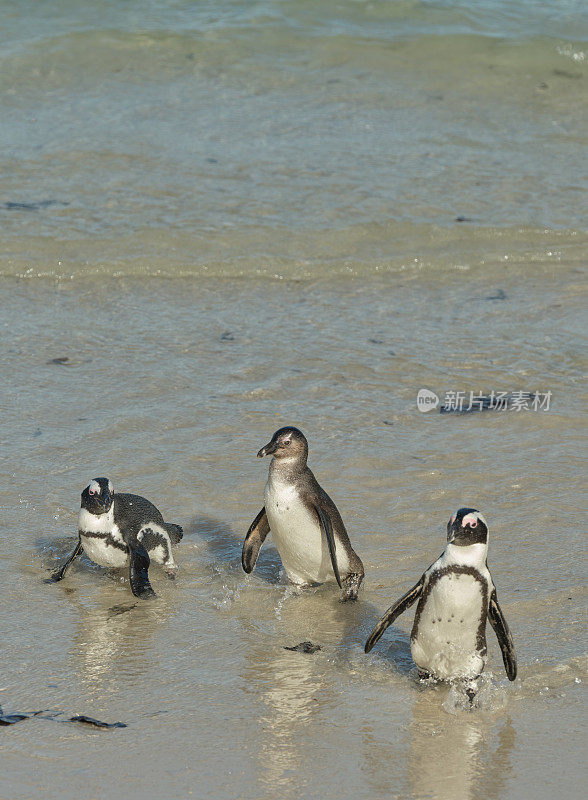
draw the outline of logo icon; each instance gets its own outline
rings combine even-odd
[[[426,413],[435,409],[439,404],[439,397],[433,392],[427,389],[423,388],[417,392],[417,407],[420,412]]]

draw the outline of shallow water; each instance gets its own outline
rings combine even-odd
[[[585,734],[586,629],[585,548],[580,514],[585,502],[580,426],[584,419],[586,214],[585,195],[588,24],[582,4],[484,1],[479,4],[393,2],[69,2],[2,4],[0,167],[0,440],[2,447],[0,570],[4,615],[0,704],[4,711],[48,711],[0,731],[0,796],[17,800],[36,797],[300,798],[580,798],[586,776],[578,746]],[[402,615],[368,656],[362,646],[378,618],[443,551],[447,518],[463,504],[480,508],[490,527],[489,564],[518,652],[519,678],[509,684],[493,632],[488,627],[489,661],[475,708],[468,711],[457,688],[421,685],[415,678],[408,639],[413,613]],[[254,455],[284,423],[300,426],[310,441],[310,467],[338,505],[367,573],[358,603],[342,605],[332,584],[303,591],[289,587],[270,541],[250,577],[240,569],[241,539],[261,506],[268,464]],[[126,575],[106,571],[82,558],[59,585],[42,582],[74,547],[80,493],[91,477],[107,474],[119,490],[142,493],[185,530],[175,582],[153,568],[154,601],[133,599]],[[415,399],[421,387],[436,392],[551,392],[549,409],[458,414],[420,413]],[[128,724],[125,729],[99,730],[67,722],[75,713]],[[313,655],[284,650],[307,639],[321,646]]]
[[[574,796],[581,772],[575,753],[583,718],[585,592],[578,510],[582,487],[576,428],[581,409],[581,296],[573,269],[555,285],[551,277],[536,275],[530,290],[517,277],[458,274],[297,283],[111,279],[69,283],[5,281],[1,287],[4,312],[3,361],[11,378],[0,425],[4,453],[2,574],[5,608],[5,654],[0,701],[6,711],[50,709],[128,723],[125,730],[94,731],[39,718],[3,731],[4,791],[14,798],[35,796],[41,786],[55,787],[67,776],[65,794],[106,794],[217,797],[472,797],[481,790],[498,797]],[[443,550],[446,517],[463,504],[481,508],[491,525],[490,565],[518,650],[521,677],[508,686],[497,645],[489,628],[491,684],[481,693],[481,707],[469,713],[444,689],[420,687],[413,678],[408,642],[412,613],[404,615],[368,657],[361,647],[377,618]],[[253,575],[246,577],[240,566],[240,540],[261,504],[267,464],[255,458],[256,450],[285,422],[301,425],[310,439],[310,465],[338,504],[368,574],[358,604],[341,605],[333,585],[301,592],[285,584],[276,550],[266,544]],[[119,489],[143,492],[187,532],[176,553],[181,572],[173,583],[154,569],[153,584],[160,597],[151,603],[134,601],[126,579],[82,560],[60,585],[43,585],[42,578],[73,547],[79,494],[89,477],[107,472]],[[550,410],[465,415],[420,414],[415,403],[420,386],[436,389],[536,389],[554,392]],[[313,656],[282,649],[308,639],[322,645]],[[455,331],[455,309],[469,309]],[[506,300],[489,300],[502,287]]]

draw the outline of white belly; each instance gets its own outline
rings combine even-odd
[[[479,581],[470,574],[450,574],[438,579],[431,588],[421,612],[417,630],[411,637],[411,651],[416,665],[442,680],[450,680],[456,678],[475,678],[482,672],[486,658],[478,649],[478,632],[484,599],[483,588]]]
[[[100,538],[108,535],[122,544],[123,538],[118,528],[114,523],[114,511],[112,506],[108,513],[100,515],[92,514],[83,508],[79,511],[78,526],[82,545],[85,553],[90,559],[101,566],[116,568],[126,566],[128,559],[128,553],[107,543],[106,538]],[[83,532],[97,534],[97,536],[86,536]]]
[[[128,562],[128,553],[107,543],[104,538],[89,537],[82,534],[81,540],[84,551],[89,558],[97,564],[104,567],[119,568],[124,567]]]
[[[319,524],[318,517],[307,509],[297,492],[291,485],[269,479],[265,489],[265,508],[271,532],[288,578],[294,583],[301,585],[324,582],[328,580],[335,580],[326,537]],[[336,542],[336,554],[339,571],[342,579],[349,573],[349,565],[346,551]]]

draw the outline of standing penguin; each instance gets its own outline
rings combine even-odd
[[[75,549],[60,569],[51,576],[50,581],[61,581],[74,559],[84,550],[90,559],[101,566],[119,568],[129,563],[130,584],[133,594],[138,597],[147,597],[155,595],[148,578],[148,570],[151,560],[164,566],[170,577],[174,577],[175,564],[170,544],[179,542],[182,537],[182,528],[178,525],[164,522],[163,517],[157,508],[143,497],[132,494],[115,494],[111,481],[104,477],[93,479],[81,494],[81,507],[78,520],[79,538]]]
[[[284,427],[275,432],[270,442],[257,453],[258,458],[272,454],[264,496],[265,504],[248,530],[242,550],[242,565],[247,574],[254,568],[261,546],[270,530],[289,579],[300,586],[321,583],[334,578],[344,591],[342,600],[355,600],[364,575],[363,564],[352,548],[344,525],[338,510],[328,494],[321,488],[307,464],[308,443],[301,431],[294,427]]]
[[[365,645],[365,653],[369,652],[392,622],[419,599],[410,639],[412,655],[421,677],[432,677],[440,681],[463,680],[467,685],[466,692],[472,701],[476,690],[473,682],[483,671],[487,657],[486,636],[485,632],[487,617],[496,634],[509,680],[515,680],[517,673],[515,649],[506,621],[498,604],[497,595],[487,564],[488,531],[485,519],[479,511],[471,508],[460,508],[450,519],[447,526],[447,548],[441,556],[422,576],[418,583],[389,609],[372,632]]]

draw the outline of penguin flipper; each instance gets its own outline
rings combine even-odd
[[[393,623],[395,619],[410,607],[420,596],[422,592],[424,584],[424,574],[417,584],[390,607],[376,626],[370,635],[365,645],[364,651],[368,654],[381,637],[389,625]]]
[[[515,681],[517,674],[517,664],[514,643],[506,621],[498,603],[497,598],[496,590],[493,590],[490,599],[488,614],[488,618],[497,638],[500,647],[507,676],[510,681]]]
[[[320,524],[325,534],[327,541],[331,562],[336,580],[339,587],[343,589],[336,558],[336,554],[332,522],[328,513],[326,513],[322,507],[314,503],[315,510],[319,519]]]
[[[242,551],[242,565],[244,570],[247,574],[251,573],[255,566],[258,556],[261,547],[270,530],[265,509],[264,506],[257,515],[249,528],[244,541]]]
[[[141,542],[137,541],[128,545],[129,549],[129,574],[131,589],[134,596],[144,598],[155,596],[155,593],[150,584],[148,574],[148,570],[150,563],[150,559],[147,551]]]
[[[79,536],[76,546],[71,554],[59,570],[53,572],[49,579],[45,581],[49,583],[62,580],[74,560],[82,551],[81,539]]]

